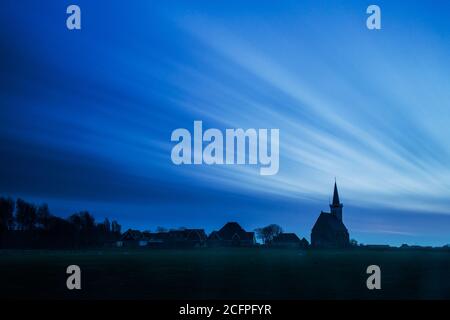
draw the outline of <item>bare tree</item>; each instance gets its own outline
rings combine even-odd
[[[49,229],[50,218],[52,217],[51,215],[47,204],[41,204],[37,209],[37,222],[42,229],[47,230]]]
[[[25,201],[21,199],[17,199],[16,204],[16,220],[20,230],[32,230],[35,228],[37,219],[37,209],[35,205],[28,203]]]
[[[104,223],[103,221],[103,226],[105,233],[109,234],[111,231],[111,224],[108,218],[105,218]]]
[[[282,229],[279,225],[273,224],[271,224],[267,226],[262,228],[255,229],[256,234],[259,239],[261,239],[264,244],[268,244],[269,243],[277,236],[284,231]]]
[[[115,220],[113,220],[111,226],[111,231],[114,233],[120,234],[121,232],[121,225]]]
[[[5,232],[12,229],[13,228],[14,220],[14,215],[13,217],[14,209],[14,201],[10,198],[2,198],[4,197],[0,198],[0,233]]]

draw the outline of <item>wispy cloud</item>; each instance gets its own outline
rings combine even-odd
[[[340,66],[369,65],[366,72],[359,71],[360,77],[351,81],[348,90],[331,98],[322,93],[324,87],[344,87],[349,79],[341,78],[329,60],[318,61],[314,54],[314,48],[299,48],[298,59],[320,65],[336,76],[330,80],[325,78],[319,87],[312,85],[320,75],[304,74],[296,64],[265,53],[264,48],[258,46],[258,34],[253,38],[243,38],[235,28],[217,24],[209,19],[186,19],[182,27],[207,47],[196,57],[206,63],[194,71],[182,72],[180,88],[187,92],[183,105],[193,106],[192,113],[197,116],[204,116],[225,126],[238,125],[253,127],[259,124],[281,128],[281,167],[279,176],[263,180],[248,174],[240,175],[239,186],[246,188],[270,187],[271,192],[296,196],[300,195],[326,194],[331,179],[336,176],[349,201],[363,205],[376,205],[449,214],[450,170],[443,164],[450,160],[448,141],[443,136],[437,137],[432,135],[419,119],[422,107],[411,103],[411,92],[405,92],[405,87],[410,85],[407,79],[396,78],[400,83],[392,83],[390,88],[371,78],[389,77],[403,72],[420,78],[421,74],[411,74],[410,65],[391,67],[375,58],[369,52],[377,50],[377,57],[384,57],[377,46],[361,48],[360,61],[341,59]],[[232,170],[220,170],[221,180],[233,180],[236,172],[242,173],[246,169]],[[441,101],[436,100],[427,107],[442,110],[442,104],[448,103],[448,95]],[[429,96],[428,92],[417,86],[413,96]],[[256,93],[261,91],[272,92],[272,99],[265,100]],[[420,144],[415,147],[413,139],[433,145],[434,150]],[[239,74],[241,78],[229,80],[226,74]],[[215,70],[214,61],[220,61],[220,70]],[[277,39],[271,39],[274,47],[278,45]],[[392,116],[392,109],[397,110],[399,115]],[[352,101],[352,106],[345,105],[347,101]],[[372,96],[365,92],[377,93]]]

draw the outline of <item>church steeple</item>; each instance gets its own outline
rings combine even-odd
[[[335,216],[340,220],[342,221],[342,211],[343,205],[344,204],[340,203],[338,191],[337,187],[336,180],[335,180],[333,196],[333,200],[331,204],[330,205],[331,214]]]
[[[336,181],[335,182],[334,187],[333,200],[332,204],[335,206],[339,206],[340,204],[339,195],[338,193]]]

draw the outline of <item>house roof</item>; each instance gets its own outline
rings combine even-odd
[[[155,232],[157,233],[153,233],[151,237],[152,240],[165,240],[169,238],[169,232]]]
[[[348,232],[347,229],[341,220],[334,215],[330,213],[325,212],[321,212],[321,213],[318,218],[312,229],[312,232],[326,232],[330,231],[337,232]]]
[[[218,231],[214,231],[210,234],[209,239],[230,240],[232,240],[237,237],[242,240],[253,240],[254,238],[254,232],[247,232],[236,222],[228,222]]]
[[[300,242],[300,240],[298,236],[294,233],[280,233],[280,234],[276,236],[273,240],[273,242]]]
[[[141,240],[143,236],[142,237],[142,233],[138,230],[129,229],[124,233],[122,234],[121,239],[123,241],[134,241]]]
[[[309,242],[304,236],[301,240],[302,243],[308,245],[309,245]]]
[[[236,233],[241,234],[239,233],[243,233],[246,231],[236,222],[227,222],[218,232],[218,233],[222,238],[226,238],[231,237]]]
[[[207,236],[204,230],[205,229],[187,229],[188,231],[188,238],[192,239],[193,238],[198,237],[198,239],[202,240],[202,241],[207,239]]]
[[[206,240],[207,237],[205,231],[202,229],[185,229],[181,230],[171,230],[167,232],[158,232],[154,233],[148,232],[144,232],[144,236],[150,240],[156,240],[160,241],[171,240],[175,241],[194,240]]]
[[[212,231],[210,235],[209,234],[208,239],[216,240],[220,240],[220,234],[219,236],[218,231]]]

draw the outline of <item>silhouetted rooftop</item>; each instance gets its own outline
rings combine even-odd
[[[273,240],[273,242],[299,242],[301,241],[298,236],[294,233],[280,233],[280,234],[276,236]]]
[[[326,212],[321,212],[321,213],[313,227],[312,231],[314,232],[321,231],[343,231],[348,232],[347,229],[341,220],[334,215],[331,214]]]

